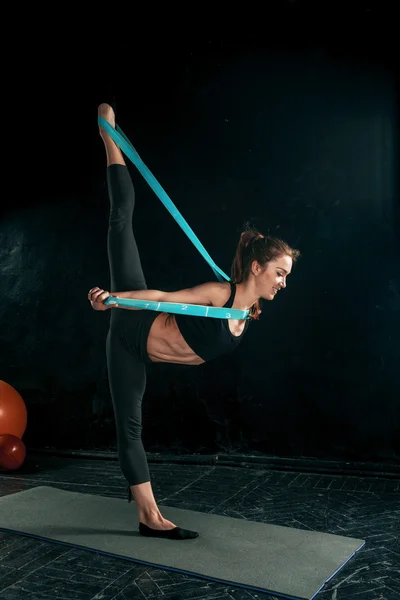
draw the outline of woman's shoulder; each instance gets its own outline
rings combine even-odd
[[[228,300],[231,294],[231,286],[229,282],[214,282],[211,288],[211,305],[217,307],[223,307]]]

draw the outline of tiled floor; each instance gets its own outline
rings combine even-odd
[[[287,472],[255,468],[168,464],[150,464],[154,491],[158,503],[176,507],[243,518],[256,521],[365,539],[367,544],[326,586],[316,600],[400,600],[400,480],[363,477]],[[274,600],[273,596],[149,567],[83,550],[0,532],[0,598],[6,600],[70,600],[126,600],[130,599],[175,600],[187,599],[228,600]],[[71,491],[125,498],[126,488],[117,462],[37,456],[30,468],[0,475],[0,495],[9,494],[38,485],[49,485]]]

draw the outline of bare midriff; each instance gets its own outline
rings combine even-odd
[[[206,362],[194,352],[184,339],[178,327],[173,314],[161,313],[153,322],[147,340],[147,350],[149,357],[152,362],[162,362],[191,365],[199,365]],[[240,336],[243,331],[245,324],[245,320],[237,321],[230,320],[229,325],[229,329],[234,336]],[[170,316],[170,319],[166,319]]]
[[[149,357],[152,362],[164,362],[191,365],[198,365],[206,362],[197,355],[185,341],[177,326],[174,315],[170,315],[167,313],[161,313],[153,322],[147,340],[147,350]],[[168,316],[172,317],[167,320]]]

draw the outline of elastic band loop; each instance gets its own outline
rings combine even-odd
[[[98,123],[110,136],[136,167],[167,209],[211,267],[220,282],[232,280],[217,266],[186,221],[175,206],[165,191],[144,163],[137,152],[123,132],[117,125],[115,130],[106,120],[98,115]],[[161,302],[153,302],[144,300],[122,299],[114,297],[110,297],[103,303],[108,306],[115,305],[164,312],[179,314],[189,314],[195,316],[204,316],[214,318],[235,319],[239,320],[248,319],[249,310],[230,309],[197,305]]]

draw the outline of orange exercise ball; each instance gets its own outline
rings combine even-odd
[[[11,434],[21,439],[25,432],[27,424],[27,410],[23,399],[19,393],[10,385],[4,381],[0,380],[0,434]]]
[[[8,470],[14,470],[21,467],[26,457],[26,449],[23,441],[16,436],[9,434],[2,434],[0,437],[0,468]]]

